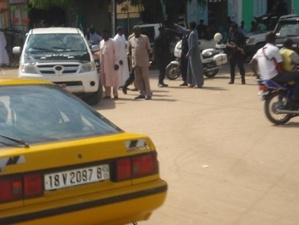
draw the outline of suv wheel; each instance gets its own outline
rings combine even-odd
[[[92,105],[97,105],[101,100],[103,95],[103,91],[101,82],[99,82],[99,85],[98,90],[90,95],[83,97],[83,99],[87,104]]]

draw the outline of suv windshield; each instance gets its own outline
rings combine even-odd
[[[31,34],[28,38],[27,45],[25,51],[25,53],[30,53],[51,52],[61,52],[65,51],[70,52],[77,52],[86,51],[86,46],[82,37],[78,34],[66,34],[62,33],[54,34],[49,33],[47,34]]]
[[[123,131],[110,122],[90,107],[86,105],[68,92],[52,85],[29,85],[27,86],[2,86],[0,89],[0,135],[7,138],[0,138],[0,148],[12,144],[11,138],[22,141],[29,144],[64,140],[77,139],[85,137],[89,137],[113,134]]]

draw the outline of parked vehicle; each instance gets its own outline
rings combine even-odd
[[[146,135],[125,132],[78,98],[72,94],[49,81],[38,79],[0,79],[0,225],[20,224],[35,225],[72,225],[76,224],[93,225],[137,224],[138,221],[148,220],[153,212],[164,203],[167,191],[167,184],[160,176],[157,152],[152,140]]]
[[[102,98],[102,86],[100,80],[100,76],[96,68],[96,64],[93,55],[88,43],[85,39],[83,34],[78,28],[56,27],[52,27],[48,28],[35,28],[29,31],[26,37],[23,49],[21,51],[21,47],[13,47],[13,53],[21,53],[18,74],[19,78],[35,78],[48,80],[62,86],[67,90],[80,97],[90,105],[96,105]],[[93,50],[97,52],[98,48]]]
[[[292,84],[279,84],[273,81],[269,80],[261,80],[257,83],[259,83],[259,90],[260,90],[259,94],[265,102],[264,103],[264,110],[265,114],[269,121],[276,125],[286,124],[290,119],[294,117],[299,116],[299,106],[292,107],[288,107],[289,101],[290,95],[291,97]]]
[[[222,35],[218,32],[216,36],[216,33],[214,37],[215,44],[215,48],[209,48],[202,51],[202,62],[204,73],[204,75],[208,78],[213,78],[218,72],[222,65],[226,64],[227,62],[227,54],[223,51],[226,47],[226,45],[220,42],[222,38]],[[182,40],[181,40],[175,45],[174,55],[176,58],[176,60],[172,61],[167,65],[166,70],[166,75],[168,79],[173,80],[177,79],[180,76],[181,72],[180,61]]]
[[[274,29],[270,30],[273,31],[277,36],[276,43],[279,45],[283,43],[284,39],[288,37],[289,38],[295,39],[299,37],[299,15],[293,14],[288,14],[290,15],[285,15],[280,17]],[[250,33],[247,35],[247,39],[245,48],[246,58],[251,60],[252,56],[256,53],[256,51],[265,45],[266,41],[265,42],[266,35],[269,30],[265,30],[264,32],[254,33]],[[294,41],[294,43],[298,43],[298,41]]]

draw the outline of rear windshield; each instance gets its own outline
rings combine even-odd
[[[71,94],[59,88],[52,85],[31,85],[29,86],[4,86],[0,87],[0,147],[7,146],[7,141],[1,136],[5,136],[20,140],[30,144],[55,141],[59,141],[89,137],[107,135],[124,132],[105,118],[92,108]]]
[[[87,50],[86,43],[85,45],[84,38],[79,34],[67,34],[60,33],[56,34],[31,34],[28,38],[25,51],[27,53],[53,52],[61,52],[65,51],[70,52],[86,52]]]

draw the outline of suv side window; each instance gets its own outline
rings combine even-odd
[[[283,22],[279,22],[278,27],[277,25],[276,32],[274,33],[279,33],[281,37],[282,36],[298,36],[299,34],[299,22],[295,21],[285,21]]]

